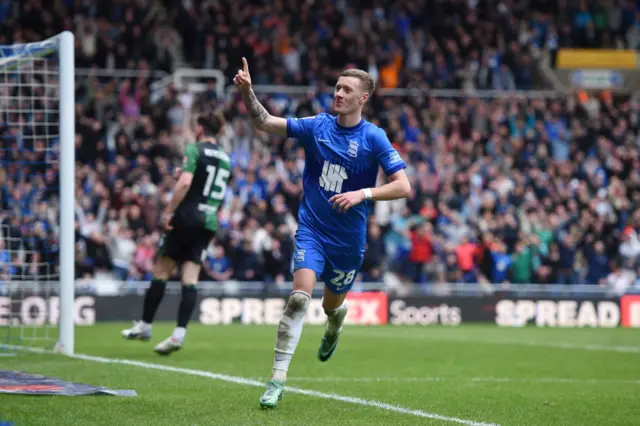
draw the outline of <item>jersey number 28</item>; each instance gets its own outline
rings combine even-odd
[[[354,270],[347,272],[339,270],[332,271],[338,275],[332,279],[330,282],[338,288],[348,285],[352,283],[354,279],[356,274],[356,270]]]
[[[219,169],[213,165],[207,165],[206,169],[208,174],[203,190],[203,196],[216,200],[222,200],[224,197],[230,172],[228,169],[221,168]]]

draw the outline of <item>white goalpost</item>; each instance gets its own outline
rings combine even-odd
[[[48,348],[70,355],[74,353],[75,245],[75,94],[74,35],[68,31],[40,42],[0,46],[0,176],[0,351],[6,354],[16,348],[29,345]]]

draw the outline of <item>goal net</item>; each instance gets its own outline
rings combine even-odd
[[[22,347],[32,346],[59,350],[72,355],[74,344],[74,203],[75,169],[74,139],[75,135],[74,78],[74,38],[69,31],[41,42],[0,46],[0,172],[0,355],[10,355]]]

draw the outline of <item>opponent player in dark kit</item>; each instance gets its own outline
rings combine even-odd
[[[122,331],[123,337],[130,339],[149,340],[151,336],[151,326],[158,307],[163,298],[167,281],[171,276],[176,266],[180,265],[182,292],[178,313],[177,326],[171,336],[156,345],[154,349],[158,354],[167,355],[182,348],[186,332],[186,328],[195,306],[197,297],[196,285],[200,274],[201,262],[206,255],[207,249],[217,229],[217,214],[224,197],[231,171],[230,159],[217,143],[215,138],[221,130],[225,122],[221,113],[211,112],[197,118],[194,131],[196,142],[186,145],[182,170],[173,191],[172,198],[163,215],[163,223],[166,233],[161,242],[153,272],[153,278],[145,296],[141,321],[134,322],[134,327]]]

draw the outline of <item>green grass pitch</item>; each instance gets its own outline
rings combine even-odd
[[[334,357],[328,363],[317,362],[316,349],[322,334],[322,327],[306,327],[289,372],[288,386],[311,393],[286,392],[276,410],[260,410],[258,401],[264,389],[245,379],[265,383],[270,373],[276,329],[272,326],[190,326],[184,350],[163,359],[151,351],[154,344],[167,336],[174,324],[155,324],[152,342],[124,341],[118,332],[129,324],[106,324],[76,329],[77,353],[176,367],[172,372],[134,366],[67,358],[59,355],[27,354],[0,358],[0,369],[37,373],[111,388],[136,390],[139,397],[64,397],[0,395],[0,423],[10,421],[17,425],[424,425],[444,425],[489,423],[507,425],[637,425],[640,417],[640,332],[628,329],[571,329],[503,328],[487,325],[466,325],[458,327],[347,327]],[[201,375],[185,374],[192,370]]]

